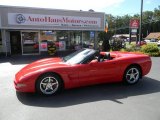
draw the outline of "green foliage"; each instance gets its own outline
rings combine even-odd
[[[126,47],[126,51],[131,52],[133,52],[137,50],[136,47],[137,47],[136,44],[132,44],[130,45],[129,45]]]
[[[113,32],[117,34],[128,34],[129,32],[129,25],[130,19],[139,19],[140,17],[139,13],[132,16],[128,15],[120,16],[114,16],[110,14],[108,14],[107,16],[106,14],[106,18],[108,23],[108,30]],[[142,27],[143,29],[142,28],[143,37],[145,37],[149,34],[147,33],[155,32],[159,32],[160,30],[160,6],[158,6],[158,7],[153,10],[155,11],[145,11],[143,12],[142,23]]]
[[[104,32],[99,32],[98,37],[99,41],[102,41],[109,40],[112,35],[113,37],[113,33],[111,32],[107,32],[107,33],[103,31]]]
[[[147,55],[156,57],[159,56],[160,56],[160,51],[157,45],[155,44],[150,44],[144,45],[140,47],[135,44],[129,44],[131,45],[127,45],[126,49],[121,50],[124,51],[131,52],[142,53],[147,54]]]
[[[98,35],[99,41],[103,41],[101,48],[103,51],[109,51],[110,50],[110,46],[109,41],[110,37],[113,35],[112,32],[106,32],[108,33],[104,32],[100,32]]]
[[[146,53],[147,55],[155,57],[159,57],[160,55],[160,53],[156,52],[158,53],[154,52],[155,53],[149,52],[151,53]]]
[[[160,56],[160,52],[158,46],[155,44],[146,44],[148,45],[143,45],[141,48],[141,52],[142,52],[151,56],[156,56],[154,57],[159,56]]]
[[[158,46],[155,44],[146,44],[148,45],[144,45],[141,47],[141,51],[145,53],[154,52],[159,52]]]
[[[140,50],[140,46],[136,45],[136,43],[131,43],[133,44],[128,44],[125,50],[129,52],[135,52]]]

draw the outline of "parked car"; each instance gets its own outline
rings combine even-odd
[[[146,45],[148,43],[144,40],[142,40],[140,44],[139,40],[137,44],[143,46],[141,45]]]
[[[153,39],[149,40],[145,40],[146,42],[150,44],[151,43],[158,44],[156,45],[160,46],[160,40],[156,39]]]
[[[143,40],[147,43],[151,41],[148,39]]]
[[[151,68],[151,60],[148,55],[140,54],[125,52],[99,52],[95,50],[91,49],[82,49],[75,52],[65,57],[59,58],[60,57],[54,58],[48,58],[39,60],[32,63],[26,66],[19,71],[15,76],[14,84],[17,91],[22,92],[37,92],[44,95],[50,95],[55,94],[59,91],[63,89],[67,89],[72,88],[96,84],[114,82],[123,82],[130,85],[137,83],[144,75],[148,74]]]

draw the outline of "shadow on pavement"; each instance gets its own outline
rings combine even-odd
[[[32,106],[45,107],[63,107],[75,105],[92,102],[104,100],[110,100],[116,102],[120,104],[124,104],[117,99],[123,99],[128,97],[142,95],[160,92],[160,81],[152,79],[153,78],[144,77],[139,83],[134,85],[128,86],[124,85],[120,83],[98,85],[86,87],[83,87],[75,89],[66,90],[61,93],[54,96],[50,96],[48,97],[35,94],[27,93],[18,93],[17,91],[17,97],[20,102],[26,105]]]

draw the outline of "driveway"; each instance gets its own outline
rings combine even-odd
[[[159,68],[160,62],[160,58],[153,57],[152,59],[153,65],[150,73],[141,80],[138,84],[130,86],[126,86],[120,83],[112,84],[108,84],[98,85],[67,90],[66,90],[59,94],[55,96],[47,97],[34,94],[22,93],[17,93],[14,88],[13,83],[15,73],[27,64],[35,60],[35,59],[12,59],[0,60],[0,120],[52,120],[99,120],[160,120],[160,87],[160,66]]]

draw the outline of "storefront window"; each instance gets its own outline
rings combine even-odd
[[[83,34],[83,48],[94,48],[95,32],[89,31],[84,31]]]
[[[45,51],[49,53],[53,53],[50,51],[54,49],[55,53],[57,51],[66,51],[78,50],[82,48],[94,48],[95,34],[95,32],[85,31],[64,31],[60,30],[62,31],[40,31],[40,36],[39,41],[40,45],[39,45],[41,53]],[[55,48],[51,48],[48,46],[51,46]]]
[[[57,46],[57,50],[62,51],[70,49],[70,43],[69,36],[69,32],[67,31],[56,31],[56,40]]]
[[[38,36],[38,32],[23,32],[21,33],[22,37],[22,45],[23,51],[22,49],[23,54],[35,54],[39,53],[39,45]]]
[[[82,31],[71,31],[70,33],[71,47],[73,49],[78,50],[82,48]]]
[[[54,55],[57,49],[56,46],[56,32],[54,31],[40,31],[40,42],[39,40],[40,44],[40,48],[41,54],[43,52],[47,53],[51,55]]]
[[[95,32],[85,31],[56,31],[56,35],[55,33],[56,38],[56,42],[59,43],[59,46],[57,46],[58,49],[56,50],[78,50],[82,48],[94,48],[95,34]]]
[[[0,55],[2,52],[2,39],[1,30],[0,33]]]

